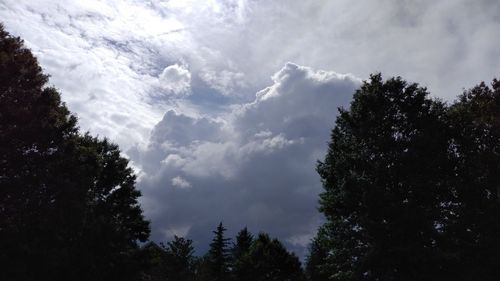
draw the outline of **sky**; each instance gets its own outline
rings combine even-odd
[[[399,76],[428,88],[432,96],[450,102],[465,89],[500,76],[500,0],[427,0],[333,1],[276,0],[172,0],[166,1],[98,0],[0,0],[0,20],[9,32],[24,39],[46,73],[51,75],[50,84],[59,89],[69,109],[78,116],[81,129],[111,140],[119,145],[138,175],[137,187],[143,194],[140,200],[146,216],[152,223],[152,240],[167,241],[174,235],[185,236],[194,240],[198,254],[203,254],[212,236],[212,231],[221,220],[226,226],[230,237],[246,225],[253,234],[264,230],[283,241],[287,247],[302,257],[323,218],[317,209],[321,183],[314,166],[325,156],[330,132],[339,106],[348,107],[354,91],[372,73],[381,72],[386,77]]]

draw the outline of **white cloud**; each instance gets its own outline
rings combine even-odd
[[[70,1],[64,0],[5,0],[0,2],[0,17],[9,32],[21,36],[37,56],[44,70],[51,75],[50,82],[61,90],[63,99],[78,116],[81,128],[114,140],[129,154],[140,173],[140,187],[145,195],[142,199],[148,215],[153,218],[155,235],[163,237],[160,231],[185,227],[185,221],[194,222],[189,234],[205,239],[208,234],[201,231],[213,227],[221,217],[233,226],[247,219],[256,230],[269,230],[284,238],[307,234],[317,223],[318,214],[315,208],[320,184],[314,169],[316,159],[322,157],[338,105],[347,105],[352,91],[359,83],[358,77],[367,78],[369,73],[380,71],[386,75],[400,75],[411,81],[422,82],[435,95],[450,100],[466,88],[497,75],[500,62],[499,18],[500,2],[488,0],[401,1],[395,0],[371,1],[315,1],[173,0],[167,1],[105,0]],[[168,188],[176,177],[190,183],[194,188]],[[255,217],[258,212],[269,212],[265,221]],[[344,75],[329,70],[353,74]]]
[[[323,69],[330,69],[366,78],[370,72],[381,71],[387,75],[400,75],[412,81],[423,82],[434,94],[451,100],[465,87],[469,87],[482,80],[488,80],[497,75],[500,62],[500,41],[494,39],[500,24],[496,11],[500,8],[500,2],[487,0],[476,1],[472,4],[467,0],[425,1],[412,2],[391,0],[354,2],[345,0],[323,2],[297,1],[190,0],[184,1],[145,1],[89,0],[83,2],[60,0],[20,1],[6,0],[0,3],[0,17],[10,32],[22,36],[35,53],[54,84],[60,89],[71,110],[78,114],[82,128],[110,138],[126,148],[136,143],[145,143],[150,130],[168,109],[199,114],[219,114],[226,110],[225,106],[251,100],[255,92],[269,83],[269,75],[288,61]],[[162,91],[175,94],[165,96]],[[125,116],[118,121],[118,115]]]
[[[172,64],[174,65],[167,66],[162,72],[159,77],[160,87],[166,90],[171,93],[178,95],[189,95],[190,93],[191,74],[187,68],[181,65],[177,64]]]

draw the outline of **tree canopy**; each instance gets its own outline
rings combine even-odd
[[[323,244],[328,254],[321,267],[328,272],[330,280],[476,280],[494,280],[498,278],[488,267],[500,261],[498,243],[494,238],[500,234],[498,227],[498,177],[494,175],[499,172],[498,97],[498,81],[493,81],[493,91],[483,84],[467,92],[451,106],[430,97],[426,89],[406,82],[400,78],[392,78],[384,82],[379,74],[372,76],[355,94],[349,109],[341,109],[332,133],[327,155],[317,168],[325,187],[320,200],[320,210],[325,214],[327,221],[323,227]]]
[[[0,262],[5,270],[0,271],[5,280],[78,280],[133,279],[139,271],[135,255],[138,248],[138,241],[145,241],[149,235],[149,224],[144,219],[137,199],[140,195],[135,186],[135,177],[126,159],[121,156],[117,145],[79,132],[76,117],[69,112],[56,89],[46,86],[49,77],[43,73],[36,59],[24,45],[22,39],[9,35],[0,25],[0,253]]]

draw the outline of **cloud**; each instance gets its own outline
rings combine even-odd
[[[268,230],[297,249],[318,223],[320,216],[315,208],[320,185],[314,169],[315,161],[323,157],[330,128],[333,124],[337,106],[348,104],[352,91],[359,82],[356,77],[367,78],[370,73],[380,71],[386,76],[399,75],[409,80],[423,83],[434,95],[450,101],[465,88],[498,75],[500,60],[500,40],[496,39],[500,24],[500,2],[492,0],[401,1],[397,0],[351,1],[171,0],[167,1],[103,0],[72,1],[68,0],[2,0],[0,4],[0,17],[9,32],[22,37],[38,58],[44,70],[51,75],[50,82],[59,88],[70,110],[78,115],[81,128],[117,142],[130,158],[139,175],[143,206],[153,221],[154,239],[164,239],[166,234],[186,233],[199,240],[199,246],[206,244],[210,230],[222,218],[233,231],[247,224],[253,231]],[[180,188],[185,181],[192,187]]]
[[[316,70],[291,63],[287,64],[272,77],[273,84],[258,92],[254,100],[234,107],[231,112],[218,118],[194,116],[168,111],[152,132],[147,148],[137,147],[128,152],[134,162],[139,164],[146,176],[141,177],[139,185],[143,192],[143,203],[147,215],[153,221],[153,239],[162,240],[169,239],[171,233],[160,230],[173,228],[185,222],[191,222],[187,236],[197,241],[198,249],[202,253],[211,238],[210,231],[222,220],[232,235],[246,225],[254,232],[265,231],[287,240],[288,245],[301,254],[305,251],[304,237],[311,237],[322,219],[316,209],[317,196],[321,189],[319,178],[315,171],[315,162],[324,156],[330,129],[337,113],[337,107],[347,105],[354,91],[362,81],[351,75],[344,75],[333,72]]]
[[[191,185],[188,181],[183,178],[179,176],[175,176],[177,177],[172,178],[171,183],[173,187],[177,187],[183,189],[192,187],[191,186]]]
[[[500,19],[496,13],[500,8],[500,2],[488,0],[471,2],[466,0],[424,1],[399,1],[393,0],[352,2],[347,0],[314,2],[306,1],[184,0],[180,1],[90,0],[84,2],[60,0],[20,1],[5,0],[0,3],[0,17],[10,32],[22,36],[38,57],[45,71],[51,74],[51,82],[60,89],[70,109],[78,114],[82,129],[113,139],[126,149],[137,143],[146,143],[151,129],[162,117],[165,111],[172,109],[191,115],[219,115],[227,111],[228,107],[251,101],[254,93],[270,83],[269,75],[289,61],[319,69],[335,70],[365,78],[371,73],[380,71],[387,75],[400,75],[412,81],[422,82],[437,96],[451,100],[465,87],[469,87],[482,80],[488,80],[497,75],[500,62],[500,41],[494,39],[500,27]]]
[[[188,69],[181,65],[177,64],[172,64],[174,65],[167,66],[162,72],[159,77],[160,87],[176,95],[190,95],[190,90],[191,74]]]

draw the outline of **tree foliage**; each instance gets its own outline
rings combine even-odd
[[[497,280],[489,266],[500,261],[496,238],[500,233],[498,226],[498,178],[494,175],[499,172],[498,146],[499,142],[498,125],[498,82],[494,81],[492,90],[482,84],[461,96],[459,101],[450,106],[429,97],[427,90],[396,77],[383,82],[381,75],[374,75],[356,92],[349,110],[341,109],[332,133],[327,156],[317,167],[325,189],[320,198],[321,210],[327,218],[323,231],[328,254],[322,267],[328,271],[331,280],[477,280]]]
[[[173,240],[167,243],[167,247],[165,249],[167,256],[167,265],[166,263],[167,273],[168,277],[167,280],[178,281],[190,281],[194,280],[195,274],[194,268],[195,264],[194,249],[191,240],[176,236],[175,235]]]
[[[256,239],[253,242],[247,254],[242,257],[241,266],[244,272],[249,274],[238,280],[271,281],[300,281],[304,280],[304,277],[299,259],[293,254],[288,252],[278,239],[271,239],[268,234],[260,233]]]
[[[217,281],[224,281],[229,280],[230,266],[230,261],[229,244],[230,238],[223,237],[226,229],[221,222],[213,233],[215,235],[210,245],[209,253],[208,251],[207,256],[207,263],[209,271],[210,280]]]
[[[449,115],[453,135],[450,147],[451,156],[454,161],[454,174],[451,181],[451,187],[454,195],[447,205],[447,211],[450,220],[445,226],[444,230],[449,238],[448,245],[454,258],[449,270],[455,274],[455,280],[499,280],[500,274],[495,268],[500,261],[500,242],[498,238],[500,234],[500,140],[500,82],[494,79],[490,88],[484,82],[469,90],[464,92],[454,104],[450,106]]]
[[[329,280],[330,274],[326,265],[329,250],[327,237],[325,231],[324,227],[320,227],[318,231],[317,235],[311,242],[309,248],[309,253],[306,259],[305,269],[305,273],[307,280],[312,281],[325,281]]]
[[[231,251],[232,257],[232,280],[239,280],[243,281],[248,280],[252,280],[252,273],[250,269],[246,265],[245,259],[249,252],[251,246],[253,242],[253,237],[246,227],[241,230],[238,233],[235,240],[236,240]]]
[[[25,48],[21,39],[11,36],[0,27],[0,232],[0,263],[6,268],[1,272],[7,280],[78,280],[131,279],[138,271],[137,242],[147,240],[149,233],[149,224],[144,219],[137,201],[140,194],[135,188],[135,176],[115,144],[79,133],[75,118],[61,101],[60,95],[55,88],[45,87],[48,77],[42,73],[35,57]]]

